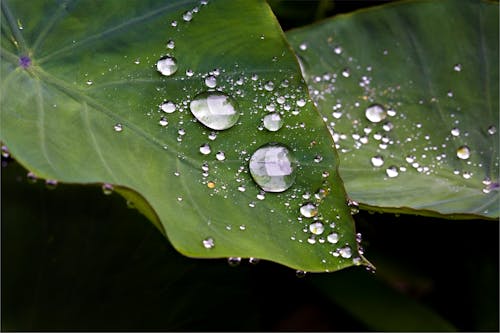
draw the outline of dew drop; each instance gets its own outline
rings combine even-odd
[[[217,85],[217,81],[215,76],[211,75],[210,75],[205,78],[205,85],[209,88],[215,88]]]
[[[252,177],[259,187],[260,186],[265,192],[283,192],[292,186],[295,181],[295,175],[294,171],[296,163],[295,159],[292,155],[288,148],[283,145],[276,143],[269,143],[258,148],[253,154],[249,163],[249,169]]]
[[[174,74],[177,70],[178,66],[177,67],[177,62],[175,58],[168,56],[166,56],[159,59],[156,64],[158,72],[165,76],[169,76]]]
[[[173,40],[169,40],[166,45],[168,49],[174,49],[175,47],[175,42]]]
[[[371,158],[371,164],[375,167],[379,167],[383,165],[384,164],[384,160],[382,156],[378,155],[377,155]]]
[[[297,278],[304,278],[306,276],[307,272],[302,270],[296,270],[295,274]]]
[[[190,107],[191,112],[195,117],[195,118],[208,128],[216,130],[224,130],[233,126],[237,123],[239,116],[238,108],[235,100],[231,97],[219,92],[206,92],[198,94],[191,102]]]
[[[393,178],[398,176],[399,174],[399,172],[396,166],[390,166],[390,167],[386,169],[386,173],[388,177]]]
[[[374,104],[370,106],[365,110],[365,115],[367,119],[371,122],[376,123],[380,122],[386,118],[387,114],[383,106],[382,106],[378,104]]]
[[[263,124],[266,129],[273,132],[278,130],[282,127],[283,123],[281,116],[277,113],[271,113],[266,115],[263,119]]]
[[[342,247],[339,251],[341,257],[346,258],[346,259],[351,257],[352,256],[352,252],[350,247],[348,246]]]
[[[350,77],[350,70],[347,68],[345,68],[342,72],[342,76],[346,78]]]
[[[471,153],[470,149],[468,146],[464,145],[465,146],[460,146],[457,150],[456,154],[459,159],[461,159],[465,160],[469,158]]]
[[[28,172],[27,177],[28,182],[32,184],[36,183],[37,179],[37,176],[32,172]]]
[[[274,89],[274,83],[272,81],[268,81],[264,86],[264,89],[267,91],[273,91]]]
[[[306,43],[302,43],[299,45],[299,49],[303,51],[307,50],[307,45]]]
[[[193,16],[191,11],[188,11],[184,13],[182,17],[185,22],[188,22],[192,20]]]
[[[318,214],[318,210],[316,206],[312,203],[306,203],[300,207],[300,211],[301,215],[307,218],[311,218],[317,215]]]
[[[112,194],[114,189],[113,186],[113,185],[106,183],[102,185],[102,190],[104,195],[110,195]]]
[[[2,145],[1,148],[1,156],[5,158],[9,158],[10,157],[10,153],[7,147],[8,146]]]
[[[160,105],[160,108],[163,112],[167,113],[171,113],[175,112],[176,108],[176,105],[171,101],[165,101]]]
[[[201,145],[199,149],[200,153],[204,155],[207,155],[211,153],[211,148],[209,144],[205,143],[206,144]]]
[[[163,117],[161,117],[159,121],[159,124],[163,127],[167,126],[168,125],[168,121],[167,118]]]
[[[314,222],[309,225],[309,229],[311,233],[315,235],[319,235],[323,233],[324,231],[324,225],[320,222]]]
[[[335,54],[340,55],[342,52],[342,47],[340,46],[335,46],[334,49],[333,48]]]
[[[337,233],[333,232],[334,233],[330,233],[327,237],[327,241],[330,243],[335,244],[337,243],[339,239],[339,235]]]
[[[117,132],[122,132],[123,128],[122,124],[118,123],[114,125],[114,130]]]
[[[462,69],[462,65],[458,63],[459,64],[455,64],[453,68],[455,70],[453,71],[460,72]]]
[[[241,257],[230,257],[227,259],[228,265],[232,267],[236,267],[236,266],[240,265],[241,261]]]
[[[452,136],[456,136],[455,137],[460,135],[460,131],[459,129],[455,127],[455,129],[454,127],[451,131]]]
[[[494,135],[497,131],[497,130],[496,126],[492,125],[488,127],[488,132],[490,135]]]
[[[215,242],[213,238],[207,238],[202,241],[203,246],[207,249],[211,249],[215,246]]]
[[[51,179],[47,179],[45,182],[45,184],[46,188],[50,190],[54,190],[57,186],[58,185],[58,181],[56,180]]]
[[[252,257],[249,258],[249,263],[253,265],[255,265],[259,263],[260,261],[260,259]]]

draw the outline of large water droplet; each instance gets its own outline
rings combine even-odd
[[[318,214],[318,210],[316,206],[312,203],[306,203],[300,207],[300,211],[301,215],[307,218],[311,218],[317,215]]]
[[[274,143],[269,143],[257,149],[252,156],[249,163],[249,170],[255,182],[266,192],[283,192],[292,186],[295,180],[295,175],[294,171],[296,163],[295,159],[292,155],[288,148],[280,144]]]
[[[459,159],[463,159],[465,160],[469,158],[471,153],[470,148],[467,146],[465,145],[458,148],[456,154]]]
[[[196,119],[209,128],[216,130],[222,130],[227,129],[235,125],[238,120],[239,116],[238,108],[235,100],[229,96],[219,92],[205,92],[197,95],[190,103],[190,109],[192,113],[196,118]]]
[[[271,131],[277,131],[282,127],[283,123],[281,116],[277,113],[272,113],[267,115],[266,115],[263,120],[264,127],[268,130]]]
[[[387,114],[383,106],[382,106],[378,104],[374,104],[370,106],[365,110],[365,115],[368,120],[374,123],[376,123],[380,122],[386,118]]]
[[[162,75],[167,76],[173,75],[177,70],[178,66],[177,67],[177,62],[175,58],[168,56],[167,56],[160,58],[157,62],[156,67],[157,65],[157,69]]]

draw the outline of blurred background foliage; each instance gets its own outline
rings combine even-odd
[[[378,268],[375,275],[360,267],[349,268],[333,274],[307,274],[302,279],[286,267],[266,261],[251,265],[245,258],[238,267],[231,267],[225,259],[205,260],[187,258],[177,253],[154,226],[134,209],[129,208],[123,198],[116,194],[105,196],[98,185],[92,186],[60,184],[53,190],[47,189],[42,180],[32,183],[28,181],[26,171],[10,158],[2,157],[1,232],[1,279],[2,331],[35,330],[151,330],[174,331],[429,331],[499,331],[499,301],[499,231],[498,222],[481,220],[455,221],[425,217],[364,212],[355,215],[357,230],[362,233],[366,257]],[[285,30],[341,13],[385,3],[390,1],[310,1],[268,0]]]

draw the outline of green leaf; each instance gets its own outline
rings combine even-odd
[[[290,31],[287,35],[299,55],[312,97],[331,129],[341,158],[340,171],[350,197],[373,210],[416,213],[426,215],[447,215],[454,218],[469,218],[475,216],[494,218],[499,217],[499,159],[498,155],[499,93],[498,2],[445,0],[447,1],[409,1],[339,16],[299,30]],[[381,122],[372,122],[365,115],[366,109],[375,104],[385,109]]]
[[[40,177],[74,183],[108,183],[137,192],[133,199],[154,222],[157,216],[167,236],[177,250],[190,257],[254,257],[271,260],[298,269],[309,271],[334,271],[357,263],[369,264],[358,254],[354,225],[337,170],[337,157],[328,130],[310,100],[296,60],[267,4],[263,0],[211,1],[206,5],[198,1],[63,1],[56,3],[46,0],[33,3],[24,1],[2,1],[1,138],[19,162]],[[297,161],[294,186],[282,193],[262,193],[247,169],[253,153],[262,145],[276,141],[287,146]],[[210,75],[216,77],[216,90],[230,97],[217,103],[232,101],[240,118],[230,129],[215,131],[205,126],[211,119],[196,121],[190,110],[190,102],[209,89],[206,84]],[[261,128],[262,118],[269,113],[270,104],[282,115],[284,126],[274,133]],[[177,70],[173,75],[163,76],[157,69],[157,61],[168,55],[175,58]],[[309,201],[317,204],[317,219],[301,217],[299,208]],[[309,243],[311,223],[322,223],[325,231]],[[169,114],[160,108],[165,100],[174,103],[177,109]],[[333,244],[325,240],[332,231],[338,234],[338,242]],[[203,155],[199,148],[206,143],[210,146],[210,153]]]

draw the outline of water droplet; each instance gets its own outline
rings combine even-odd
[[[188,11],[184,13],[183,16],[182,15],[184,21],[188,22],[192,20],[193,16],[191,11]]]
[[[314,162],[319,163],[323,160],[323,157],[322,156],[318,154],[318,156],[317,154],[314,158]]]
[[[462,69],[462,65],[458,63],[459,64],[455,64],[453,68],[455,70],[453,71],[460,72]]]
[[[384,164],[384,160],[382,156],[378,155],[377,155],[371,158],[371,164],[375,167],[379,167],[383,165]]]
[[[318,214],[318,210],[316,206],[312,203],[306,203],[300,207],[300,211],[301,215],[307,218],[311,218],[317,215]]]
[[[225,158],[225,153],[222,151],[220,151],[216,153],[216,159],[220,161],[221,161],[225,160],[226,156]]]
[[[342,72],[342,76],[346,78],[350,77],[350,70],[347,68],[345,68]]]
[[[187,69],[186,72],[186,76],[188,77],[192,77],[194,75],[194,71],[190,69]]]
[[[289,150],[283,145],[275,143],[271,143],[262,146],[255,151],[252,156],[249,163],[249,168],[251,175],[256,183],[266,192],[283,192],[292,186],[295,180],[295,174],[294,172],[296,161]]]
[[[206,144],[201,145],[199,149],[200,153],[204,155],[207,155],[211,153],[211,146],[210,148],[209,144],[205,143]]]
[[[455,127],[455,129],[454,127],[451,131],[451,134],[454,136],[458,136],[460,135],[460,131],[459,129]]]
[[[215,88],[217,85],[217,80],[215,76],[211,75],[210,75],[205,78],[205,85],[209,88]]]
[[[335,54],[340,55],[342,52],[342,47],[340,46],[335,46],[334,49],[333,48]]]
[[[337,243],[339,239],[339,235],[337,233],[333,232],[334,233],[330,233],[327,237],[327,241],[330,243],[335,244]]]
[[[32,172],[28,172],[27,177],[28,182],[32,184],[36,183],[37,179],[37,176]]]
[[[169,40],[166,45],[168,49],[174,49],[175,47],[175,42],[173,40]]]
[[[296,103],[298,107],[302,107],[306,105],[306,101],[304,99],[300,99],[296,101]]]
[[[399,174],[398,168],[395,166],[390,166],[390,167],[386,169],[386,173],[388,177],[393,178],[398,176]]]
[[[384,131],[388,132],[391,131],[394,127],[394,126],[391,122],[388,122],[384,123],[382,127],[384,130]]]
[[[492,125],[488,127],[488,132],[490,135],[494,135],[497,131],[497,130],[496,126]]]
[[[208,181],[207,183],[207,187],[210,189],[214,189],[216,186],[215,182],[211,181]]]
[[[249,263],[253,265],[255,265],[259,263],[260,261],[260,259],[252,257],[249,258]]]
[[[309,225],[309,229],[311,233],[315,235],[319,235],[323,233],[324,231],[324,225],[320,222],[314,222]]]
[[[217,133],[213,132],[212,132],[208,135],[208,139],[213,141],[214,140],[217,138]]]
[[[303,51],[307,50],[307,45],[306,43],[302,43],[299,45],[299,49]]]
[[[282,127],[283,123],[281,116],[277,113],[270,113],[265,116],[263,120],[263,124],[266,129],[270,131],[277,131]]]
[[[102,190],[104,195],[110,195],[112,194],[114,189],[113,186],[113,185],[106,183],[105,182],[102,186]]]
[[[176,108],[176,105],[171,101],[164,101],[160,106],[161,110],[166,113],[171,113],[175,112]]]
[[[123,128],[122,124],[118,123],[114,125],[114,130],[117,132],[122,132]]]
[[[207,249],[210,249],[214,247],[215,245],[214,239],[212,238],[207,238],[202,241],[203,246]]]
[[[90,86],[91,84],[92,86],[93,82],[92,80],[88,80],[87,79],[86,84]]]
[[[345,247],[339,249],[340,256],[344,258],[350,258],[352,256],[352,252],[350,247],[349,246],[345,246]]]
[[[2,145],[1,148],[1,156],[5,158],[9,158],[10,157],[10,153],[7,147],[8,146]]]
[[[238,108],[235,100],[229,96],[218,92],[205,92],[196,96],[190,103],[190,109],[192,113],[196,118],[196,119],[209,128],[216,130],[222,130],[227,129],[235,125],[238,120],[239,116]]]
[[[273,91],[274,89],[274,83],[272,81],[268,81],[264,86],[264,89],[268,91]]]
[[[52,190],[56,188],[58,184],[58,180],[48,179],[45,181],[45,185],[47,189]]]
[[[367,119],[371,122],[376,123],[380,122],[386,118],[387,114],[383,106],[382,106],[378,104],[374,104],[370,106],[365,110],[365,115]]]
[[[465,160],[469,158],[471,153],[470,149],[468,146],[464,145],[458,148],[456,154],[459,159],[461,159]]]
[[[241,262],[241,257],[229,257],[227,260],[227,261],[229,265],[229,266],[234,267],[238,266]]]
[[[167,118],[163,117],[161,117],[159,121],[159,124],[163,127],[167,126],[168,125],[168,121]]]
[[[157,68],[157,69],[162,75],[167,76],[173,75],[177,70],[178,66],[177,67],[177,62],[175,58],[168,56],[166,56],[159,59],[156,64]]]
[[[238,187],[238,191],[243,192],[247,191],[246,190],[246,187],[242,185]]]
[[[307,272],[302,270],[296,270],[296,272],[295,273],[297,278],[304,278],[306,276]]]

